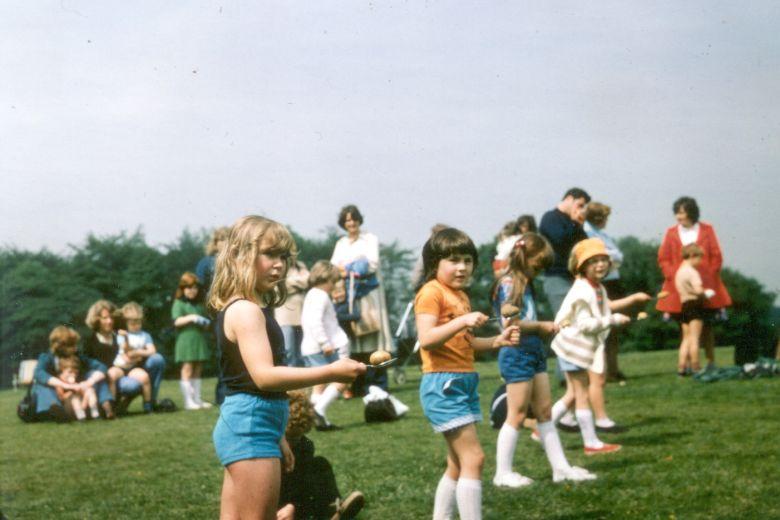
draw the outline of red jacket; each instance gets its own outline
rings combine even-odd
[[[707,223],[699,222],[699,233],[696,242],[703,250],[703,256],[701,264],[697,268],[701,276],[704,288],[713,289],[716,294],[711,298],[704,301],[704,307],[710,309],[718,309],[732,305],[732,300],[720,277],[720,272],[722,265],[722,253],[713,227]],[[668,297],[658,300],[656,307],[660,312],[681,313],[681,303],[674,282],[676,272],[682,262],[682,245],[678,231],[679,226],[675,225],[667,229],[662,243],[658,252],[658,264],[664,276],[664,282],[662,291],[668,291]]]

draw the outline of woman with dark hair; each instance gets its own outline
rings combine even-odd
[[[368,364],[371,353],[377,350],[392,350],[392,340],[384,291],[382,286],[378,240],[376,236],[360,229],[363,222],[363,217],[356,205],[347,205],[341,209],[338,219],[338,225],[348,233],[337,241],[330,262],[338,267],[345,280],[348,296],[356,307],[360,308],[360,320],[347,332],[351,340],[351,358]],[[374,370],[369,372],[365,379],[359,375],[352,388],[357,395],[363,395],[369,385],[376,384],[387,390],[386,370]]]
[[[702,303],[706,314],[701,342],[706,354],[709,369],[714,366],[714,338],[711,324],[714,317],[725,308],[732,304],[732,300],[720,277],[723,260],[718,240],[713,227],[709,224],[699,220],[700,211],[695,199],[683,196],[674,202],[672,209],[678,223],[667,229],[658,253],[658,263],[664,277],[663,291],[668,295],[658,300],[656,308],[679,321],[682,307],[679,295],[675,286],[675,275],[683,260],[682,247],[695,242],[703,251],[702,263],[697,268],[701,276],[703,286],[715,290],[715,295]]]

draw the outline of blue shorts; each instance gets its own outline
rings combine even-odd
[[[506,384],[529,381],[538,373],[545,373],[547,369],[546,354],[540,341],[538,344],[528,344],[516,347],[502,347],[499,352],[498,361],[501,376]]]
[[[226,396],[220,410],[220,415],[212,435],[217,456],[223,466],[242,460],[256,458],[281,458],[279,443],[285,431],[289,412],[288,399],[272,399],[245,393],[239,393]]]
[[[305,356],[303,358],[306,367],[313,367],[324,366],[338,361],[339,357],[338,352],[334,350],[331,354],[327,355],[322,352]]]
[[[562,358],[558,356],[557,360],[558,366],[562,372],[574,372],[587,370],[587,368],[581,367]]]
[[[420,398],[424,413],[436,432],[445,432],[456,429],[471,423],[480,422],[482,418],[477,389],[480,376],[475,372],[455,373],[445,372],[423,373],[420,385]]]

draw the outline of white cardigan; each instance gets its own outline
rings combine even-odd
[[[617,323],[609,308],[609,301],[604,286],[600,284],[598,289],[602,294],[602,307],[598,305],[596,289],[585,279],[577,278],[566,296],[555,318],[555,323],[561,326],[561,330],[554,338],[551,345],[557,356],[584,369],[599,373],[604,371],[604,354],[605,343],[610,327]]]
[[[306,356],[321,353],[323,345],[329,345],[338,351],[340,357],[349,357],[349,339],[338,323],[335,308],[327,292],[315,287],[310,289],[306,295],[303,304],[301,318],[301,325],[303,333],[301,345],[301,355]]]

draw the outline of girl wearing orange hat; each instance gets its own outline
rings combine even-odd
[[[552,413],[554,422],[575,402],[575,417],[580,427],[586,455],[614,452],[620,449],[621,445],[604,443],[597,437],[589,396],[589,372],[600,375],[604,370],[604,357],[605,341],[612,327],[624,325],[632,321],[629,317],[612,311],[622,310],[638,303],[649,301],[650,296],[644,293],[637,293],[619,300],[610,301],[601,282],[610,269],[610,258],[603,242],[597,238],[589,238],[578,243],[573,249],[569,261],[569,270],[577,277],[555,318],[555,322],[561,329],[552,342],[552,347],[558,357],[560,366],[567,379],[567,393],[553,406]]]

